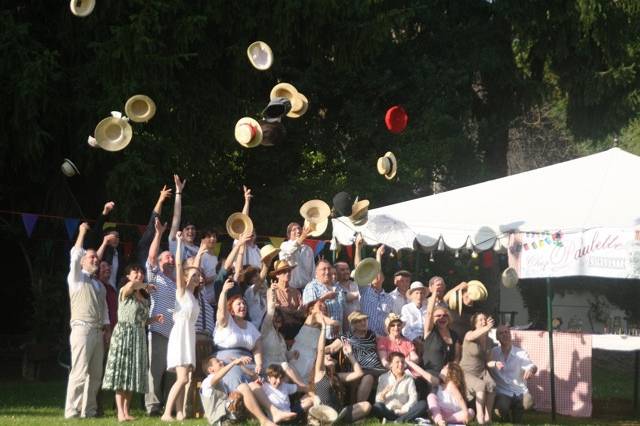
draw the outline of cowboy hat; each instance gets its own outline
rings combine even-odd
[[[486,300],[488,296],[487,290],[483,283],[477,280],[472,280],[467,283],[467,292],[470,299],[475,302],[478,301]]]
[[[287,116],[291,118],[299,118],[307,112],[308,108],[308,99],[301,93],[297,93],[297,101],[300,101],[293,104],[292,103],[292,107]]]
[[[368,315],[365,314],[359,311],[352,311],[348,316],[348,322],[350,323],[362,320],[368,319]]]
[[[401,317],[397,315],[398,314],[392,312],[388,314],[384,321],[385,326],[385,330],[389,331],[388,330],[390,326],[393,322],[399,322],[404,325],[404,321],[402,321]]]
[[[299,211],[301,216],[306,220],[311,223],[319,223],[325,220],[329,217],[330,213],[330,208],[324,201],[317,199],[306,201],[301,207]]]
[[[377,169],[379,174],[384,176],[385,178],[389,180],[393,179],[396,175],[397,169],[397,161],[395,155],[391,152],[387,152],[383,157],[379,157],[377,161]]]
[[[376,259],[372,258],[365,258],[356,266],[354,275],[354,279],[357,284],[361,286],[365,286],[371,283],[377,276],[381,269],[381,265]]]
[[[251,148],[256,147],[261,144],[263,137],[262,129],[258,121],[250,117],[241,118],[236,124],[234,132],[236,141],[246,148]]]
[[[97,145],[101,147],[102,149],[113,152],[122,150],[130,143],[133,134],[131,126],[126,117],[122,117],[120,113],[112,112],[112,116],[106,118],[100,121],[96,127],[94,133]]]
[[[287,98],[291,104],[291,110],[285,116],[292,118],[297,118],[303,115],[308,110],[308,101],[306,97],[298,92],[296,88],[292,84],[283,82],[278,84],[273,87],[270,93],[270,99],[273,100],[282,97]]]
[[[261,261],[267,265],[270,265],[275,256],[279,253],[280,249],[275,247],[271,244],[267,244],[261,248],[260,251]]]
[[[247,55],[252,66],[257,69],[262,71],[270,68],[273,62],[273,53],[270,47],[267,43],[260,41],[256,41],[249,45],[247,49]]]
[[[348,193],[343,191],[344,192],[340,192],[333,197],[333,210],[334,216],[348,216],[351,214],[354,201],[352,196]]]
[[[311,230],[308,235],[312,237],[318,237],[322,235],[326,230],[328,226],[328,218],[325,218],[324,220],[318,223],[312,223],[305,219],[304,224],[305,228],[307,226],[311,228]]]
[[[311,426],[328,426],[333,424],[337,420],[338,414],[332,407],[325,405],[317,405],[310,408],[308,414],[308,424]]]
[[[61,165],[61,170],[64,175],[68,177],[72,177],[76,175],[79,175],[80,173],[78,169],[72,161],[66,158],[65,158],[62,164]]]
[[[253,231],[253,225],[252,221],[249,216],[242,213],[232,213],[228,218],[226,222],[226,228],[228,235],[234,239],[239,239],[242,234]]]
[[[265,108],[262,112],[262,116],[269,122],[276,121],[280,121],[282,116],[288,114],[292,107],[290,100],[284,97],[278,97],[270,100],[269,104]]]
[[[368,208],[370,204],[368,200],[361,200],[355,202],[352,207],[352,212],[349,218],[354,225],[359,226],[363,225],[367,222],[368,218]]]
[[[156,106],[154,101],[149,97],[142,94],[132,96],[128,99],[125,105],[125,112],[131,121],[138,122],[147,122],[153,118],[156,112]]]
[[[408,117],[406,111],[400,106],[396,105],[388,109],[385,115],[385,123],[388,130],[393,133],[399,133],[403,131],[406,127],[408,122]]]
[[[285,272],[290,271],[296,267],[298,265],[294,264],[291,264],[285,260],[277,260],[274,266],[274,270],[269,273],[269,274],[271,278],[275,278],[278,274]]]
[[[85,17],[91,14],[95,6],[95,0],[70,0],[70,9],[72,13],[76,16],[81,17]]]
[[[426,289],[426,288],[422,282],[418,281],[414,281],[410,286],[408,290],[407,291],[407,295],[409,295],[414,291],[422,289]]]
[[[501,281],[505,288],[514,288],[517,284],[519,280],[518,274],[515,268],[509,267],[502,272],[501,277]]]

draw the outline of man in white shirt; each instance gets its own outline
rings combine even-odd
[[[70,270],[67,278],[71,312],[70,324],[71,328],[70,340],[72,365],[69,373],[64,418],[87,417],[95,417],[97,409],[96,397],[102,382],[105,333],[110,333],[108,310],[106,300],[106,291],[104,287],[94,276],[99,266],[99,259],[94,249],[85,250],[82,248],[84,239],[89,229],[88,223],[82,223],[74,246],[71,250]]]
[[[521,423],[524,410],[532,408],[533,402],[527,387],[526,381],[537,373],[537,366],[532,363],[527,352],[523,349],[512,345],[511,331],[508,326],[499,325],[495,333],[501,346],[492,348],[490,367],[492,375],[496,383],[496,394],[495,407],[502,422]]]
[[[410,301],[406,298],[406,293],[410,285],[411,281],[411,272],[404,270],[398,270],[394,275],[394,280],[395,290],[389,293],[389,295],[393,301],[392,311],[398,315],[402,314],[401,313],[402,307]]]
[[[426,293],[426,288],[422,282],[416,281],[411,284],[407,294],[410,302],[404,305],[401,310],[401,319],[404,323],[403,332],[404,337],[414,342],[416,346],[422,346],[422,337],[423,333],[424,317],[427,310],[427,306],[424,302]]]
[[[302,291],[305,286],[314,279],[315,271],[315,265],[314,254],[311,248],[304,243],[311,229],[307,227],[303,229],[298,223],[292,222],[287,226],[287,234],[288,240],[283,242],[280,247],[279,259],[285,260],[291,265],[298,265],[292,271],[291,279],[289,285]]]

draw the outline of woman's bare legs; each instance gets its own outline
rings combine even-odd
[[[243,402],[248,411],[258,420],[261,426],[274,426],[276,423],[271,422],[267,416],[263,412],[261,408],[252,391],[247,384],[243,383],[238,386],[237,391],[243,395]]]
[[[117,415],[118,421],[122,422],[127,420],[124,409],[124,394],[125,392],[121,390],[116,390],[115,395],[115,399],[117,410]]]
[[[171,415],[171,410],[175,405],[176,411],[176,418],[180,420],[184,419],[184,398],[182,397],[184,390],[184,388],[188,381],[188,374],[190,367],[188,366],[176,366],[176,380],[171,389],[167,398],[164,414],[161,418],[162,421],[173,421],[174,419]]]

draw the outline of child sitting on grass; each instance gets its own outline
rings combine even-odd
[[[307,410],[314,404],[310,397],[305,397],[291,404],[289,396],[297,392],[307,392],[307,386],[288,383],[284,382],[285,372],[281,366],[277,364],[271,364],[266,370],[267,382],[262,384],[262,388],[271,403],[279,409],[285,412],[295,412],[297,415],[297,419],[300,419]]]

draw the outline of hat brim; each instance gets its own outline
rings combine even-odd
[[[516,287],[517,283],[519,282],[519,278],[517,272],[514,267],[509,267],[502,272],[501,277],[501,281],[505,288],[512,288]]]
[[[66,158],[65,158],[62,165],[61,164],[61,169],[64,175],[68,177],[72,177],[76,175],[80,175],[79,169],[78,169],[72,161]],[[64,165],[68,165],[71,169],[71,173],[70,173],[65,169]]]
[[[272,66],[274,57],[273,52],[269,45],[267,43],[260,41],[256,41],[249,45],[247,49],[247,55],[250,62],[253,67],[261,71],[267,70]]]
[[[77,4],[77,0],[70,0],[70,9],[72,13],[76,16],[81,17],[85,17],[92,13],[95,7],[95,0],[83,0],[79,6]]]
[[[269,276],[272,278],[274,278],[278,275],[284,272],[290,271],[296,268],[298,266],[296,265],[288,265],[288,266],[274,270],[274,271],[269,272]]]
[[[232,213],[227,220],[226,224],[226,228],[228,235],[234,239],[239,239],[242,234],[253,231],[253,224],[249,216],[242,213]],[[241,228],[236,224],[242,224],[243,226]]]
[[[156,105],[154,101],[149,97],[145,95],[139,94],[133,96],[128,99],[125,105],[125,112],[127,116],[130,120],[138,123],[147,122],[152,119],[155,115],[156,111]],[[137,104],[142,103],[147,105],[145,113],[142,113],[137,110]]]
[[[392,152],[387,152],[384,157],[388,158],[390,162],[391,168],[390,172],[384,174],[384,177],[389,180],[393,179],[396,176],[397,172],[397,160],[395,156]]]
[[[263,132],[261,127],[258,121],[250,117],[244,117],[239,120],[236,124],[234,131],[234,133],[237,132],[238,128],[243,125],[247,124],[254,128],[256,132],[254,136],[249,143],[245,143],[241,142],[236,138],[237,142],[244,147],[249,148],[253,148],[258,146],[262,143],[263,137]]]
[[[315,199],[306,202],[301,206],[299,211],[301,216],[307,221],[311,223],[318,224],[324,221],[329,217],[330,213],[330,208],[327,203],[321,200]],[[313,211],[313,215],[309,214]]]
[[[296,98],[292,103],[292,107],[290,111],[286,115],[287,117],[292,118],[298,118],[302,116],[307,112],[308,108],[308,99],[302,93],[297,93]],[[294,108],[294,103],[301,105],[299,108]]]
[[[305,219],[304,226],[309,226],[313,228],[312,231],[310,231],[308,235],[312,237],[318,237],[322,235],[326,230],[328,226],[328,218],[325,218],[324,220],[318,223],[312,223]]]
[[[376,259],[370,258],[366,258],[359,263],[355,269],[354,278],[355,282],[360,286],[365,286],[370,284],[376,277],[380,272],[381,268],[380,264]]]
[[[266,263],[264,264],[270,265],[273,260],[278,254],[280,251],[280,249],[274,247],[274,249],[263,255],[261,255],[261,262]]]
[[[94,136],[98,145],[104,150],[114,152],[119,151],[127,147],[130,142],[131,142],[133,133],[131,125],[124,119],[111,116],[100,121],[96,127],[94,132]],[[120,127],[120,136],[116,139],[111,138],[108,134],[108,129],[112,126],[116,126]]]

